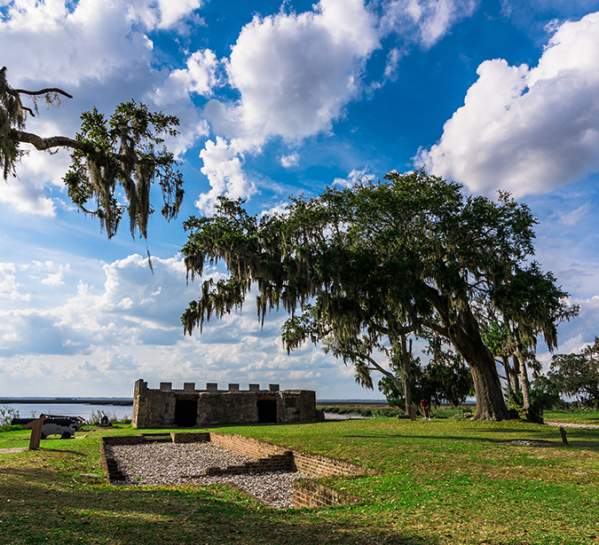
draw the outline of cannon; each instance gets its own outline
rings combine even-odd
[[[59,435],[64,439],[72,437],[79,429],[84,420],[83,418],[79,417],[55,415],[42,415],[39,417],[44,419],[41,431],[41,438],[44,439],[51,435]],[[39,419],[35,418],[14,418],[11,424],[16,424],[31,428],[33,423]]]

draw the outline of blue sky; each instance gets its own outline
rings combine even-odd
[[[79,113],[95,105],[107,114],[120,101],[132,98],[182,118],[181,135],[169,144],[178,153],[185,178],[186,197],[180,217],[171,223],[152,217],[148,241],[132,240],[126,228],[108,242],[95,221],[72,209],[61,181],[69,156],[28,152],[13,179],[0,186],[0,392],[5,395],[129,395],[135,378],[157,381],[279,382],[284,387],[314,387],[322,398],[379,396],[355,386],[351,370],[311,346],[287,356],[277,336],[283,315],[274,315],[260,331],[251,300],[242,313],[208,325],[203,335],[184,338],[177,318],[187,302],[197,294],[197,285],[187,285],[178,251],[185,239],[181,222],[191,214],[210,214],[217,194],[245,197],[252,212],[280,207],[294,193],[315,194],[331,183],[349,184],[361,178],[420,167],[463,183],[469,191],[494,196],[499,188],[508,190],[529,204],[538,218],[537,256],[582,307],[581,316],[560,329],[560,350],[576,350],[599,333],[599,184],[599,0],[347,0],[295,1],[177,0],[46,1],[0,0],[0,52],[13,86],[60,85],[76,97],[50,109],[43,105],[28,127],[45,136],[76,132]],[[152,275],[143,256],[151,251],[156,273]]]

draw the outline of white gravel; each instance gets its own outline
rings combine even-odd
[[[210,467],[227,467],[244,463],[252,459],[216,446],[210,442],[185,444],[169,443],[162,443],[131,445],[115,445],[108,447],[118,464],[120,470],[126,477],[126,484],[158,484],[163,485],[228,483],[234,485],[255,497],[259,500],[270,505],[283,508],[292,506],[293,482],[302,476],[299,472],[282,472],[260,473],[242,475],[206,476],[206,470]]]

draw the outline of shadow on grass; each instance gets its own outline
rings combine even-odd
[[[68,454],[77,456],[81,457],[85,457],[87,455],[83,452],[74,450],[67,449],[53,448],[45,447],[41,446],[40,451],[42,451],[45,453],[55,453]]]
[[[45,469],[21,469],[0,472],[0,496],[12,500],[0,503],[0,543],[9,542],[16,545],[46,542],[63,544],[86,543],[120,545],[139,543],[168,545],[172,544],[315,545],[434,545],[439,542],[434,538],[372,525],[372,521],[347,507],[317,510],[308,509],[280,511],[264,507],[229,489],[221,488],[183,487],[176,489],[117,487],[105,485],[75,485],[64,475]]]
[[[342,437],[357,439],[410,440],[466,442],[477,443],[486,443],[500,445],[515,445],[513,441],[527,441],[541,443],[537,445],[532,443],[531,447],[553,448],[562,449],[574,448],[595,451],[599,451],[599,432],[580,429],[568,430],[568,446],[563,446],[560,441],[560,435],[556,428],[556,431],[544,431],[516,430],[520,436],[511,438],[485,437],[472,435],[468,436],[442,435],[390,434],[361,434],[343,435]],[[476,432],[499,433],[505,432],[491,429],[475,429]],[[505,430],[512,434],[515,430]]]

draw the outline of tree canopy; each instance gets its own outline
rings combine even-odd
[[[183,196],[183,181],[174,156],[165,146],[165,137],[177,135],[178,117],[152,112],[145,105],[132,101],[121,103],[108,119],[94,108],[81,114],[81,129],[74,137],[60,136],[43,137],[25,130],[28,116],[35,116],[38,111],[36,100],[41,98],[50,106],[65,98],[73,98],[70,94],[60,88],[47,88],[36,90],[14,88],[9,85],[5,67],[0,70],[0,169],[5,180],[14,173],[17,165],[25,152],[21,144],[29,144],[41,151],[50,151],[60,148],[71,149],[71,165],[64,177],[70,198],[84,213],[96,216],[109,238],[115,234],[124,211],[127,211],[131,233],[147,237],[148,218],[152,211],[150,192],[152,184],[157,182],[163,194],[162,215],[171,220],[178,212]],[[27,106],[23,101],[25,96],[33,99],[32,106]]]
[[[577,353],[563,354],[557,354],[552,359],[548,379],[558,392],[564,396],[573,397],[583,406],[599,408],[599,338],[596,337],[593,344],[586,347]]]
[[[470,366],[477,396],[477,417],[502,420],[507,414],[494,359],[483,341],[479,325],[485,316],[493,314],[515,321],[528,316],[527,309],[538,309],[534,324],[553,347],[556,338],[554,314],[542,310],[558,307],[565,293],[555,285],[555,279],[532,261],[535,220],[527,207],[502,192],[497,202],[481,196],[465,196],[460,185],[422,172],[403,174],[391,171],[382,182],[365,182],[350,188],[330,188],[315,198],[294,197],[285,214],[250,215],[239,201],[221,199],[214,217],[191,218],[184,224],[189,235],[183,251],[190,276],[203,274],[204,265],[223,261],[229,273],[228,278],[203,281],[199,299],[191,302],[181,318],[187,334],[214,316],[219,317],[241,306],[255,283],[259,319],[263,321],[267,311],[281,306],[291,315],[282,338],[289,350],[308,340],[317,342],[333,335],[336,346],[346,349],[390,346],[404,334],[437,335],[449,341]],[[532,290],[521,300],[523,285],[548,282],[554,290]]]

